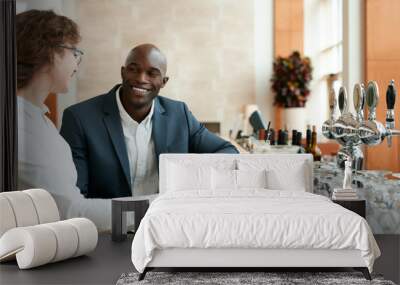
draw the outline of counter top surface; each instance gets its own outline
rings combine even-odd
[[[362,170],[353,174],[353,188],[357,190],[359,198],[366,200],[366,218],[374,234],[400,234],[400,180],[388,179],[385,176],[391,172],[385,171]],[[326,163],[314,162],[314,193],[326,196],[331,198],[334,188],[341,188],[343,183],[343,170],[339,169],[334,162]]]

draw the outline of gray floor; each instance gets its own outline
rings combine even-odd
[[[94,251],[86,256],[83,256],[27,270],[19,270],[15,262],[11,262],[0,264],[0,285],[17,284],[115,284],[122,273],[135,271],[130,258],[132,236],[130,239],[120,243],[111,242],[111,234],[100,234],[97,247]]]
[[[130,258],[132,236],[127,240],[121,243],[111,242],[111,234],[103,234],[99,236],[99,242],[95,251],[88,255],[28,270],[19,270],[15,262],[4,263],[0,265],[0,285],[13,284],[115,284],[122,273],[135,271]],[[385,278],[393,281],[398,284],[400,283],[400,235],[378,235],[375,236],[383,255],[376,261],[375,265],[374,272],[383,274]]]
[[[381,256],[376,261],[374,265],[374,271],[384,275],[385,279],[391,280],[397,284],[400,284],[400,235],[375,235],[375,238],[378,244],[381,251]]]

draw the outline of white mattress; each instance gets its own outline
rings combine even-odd
[[[186,248],[208,249],[213,248],[280,249],[310,249],[359,250],[366,265],[371,272],[374,260],[381,254],[366,220],[354,213],[332,202],[328,198],[306,192],[286,191],[277,191],[262,189],[249,189],[238,191],[229,192],[229,190],[209,195],[204,191],[193,191],[171,192],[162,195],[153,202],[141,223],[132,244],[132,262],[138,271],[142,272],[153,258],[155,249]]]

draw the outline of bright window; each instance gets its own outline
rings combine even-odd
[[[342,63],[343,55],[343,0],[304,0],[304,54],[311,58],[313,66],[313,80],[311,83],[311,96],[306,106],[307,110],[307,123],[317,125],[317,129],[321,129],[322,123],[329,117],[328,92],[328,87],[327,83],[330,74],[337,74],[338,79],[333,85],[336,90],[342,85],[342,75],[343,67]]]

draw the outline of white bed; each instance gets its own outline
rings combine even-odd
[[[293,267],[347,267],[362,268],[367,279],[380,252],[367,223],[362,217],[332,202],[325,197],[312,194],[312,155],[226,155],[166,154],[160,156],[160,196],[154,200],[139,227],[132,244],[132,262],[143,278],[148,269],[156,267]]]

